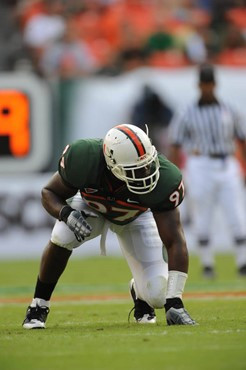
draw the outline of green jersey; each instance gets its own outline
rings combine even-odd
[[[148,209],[155,211],[165,211],[173,209],[179,205],[182,201],[184,196],[184,189],[182,181],[182,175],[179,169],[162,155],[158,154],[160,165],[160,176],[157,185],[150,193],[144,194],[135,194],[129,191],[125,183],[114,176],[107,168],[103,152],[103,139],[83,139],[66,146],[59,163],[59,172],[65,184],[79,190],[84,201],[92,208],[103,214],[105,218],[116,224],[123,225],[132,221]]]

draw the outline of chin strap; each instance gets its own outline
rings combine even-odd
[[[146,132],[146,134],[149,138],[149,131],[148,126],[149,125],[145,124]]]

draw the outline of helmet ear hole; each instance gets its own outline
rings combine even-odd
[[[105,137],[103,146],[104,150],[104,156],[108,167],[115,176],[126,183],[129,190],[130,191],[137,194],[143,194],[148,193],[156,187],[159,177],[159,162],[156,149],[152,144],[147,134],[137,126],[124,124],[116,126],[110,130],[108,132]]]

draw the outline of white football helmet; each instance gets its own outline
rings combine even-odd
[[[109,130],[104,139],[103,148],[104,156],[108,167],[117,178],[125,182],[128,188],[132,193],[141,194],[145,194],[151,192],[156,186],[160,175],[159,172],[159,162],[156,149],[152,144],[147,134],[142,130],[136,126],[128,124],[121,124]]]

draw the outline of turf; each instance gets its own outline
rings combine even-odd
[[[26,307],[31,298],[39,264],[39,261],[6,261],[0,263],[0,370],[17,369],[92,369],[129,370],[166,369],[170,370],[245,369],[246,359],[246,300],[244,294],[246,290],[246,279],[236,277],[233,257],[229,255],[217,257],[217,278],[213,281],[201,280],[199,263],[196,257],[191,256],[189,279],[186,286],[185,305],[193,317],[199,322],[199,326],[166,326],[164,310],[156,311],[159,324],[147,326],[136,325],[131,319],[129,324],[126,318],[133,304],[128,296],[128,282],[131,276],[124,260],[120,258],[107,258],[72,259],[60,281],[53,297],[52,309],[47,324],[47,329],[29,331],[22,329],[21,325]],[[197,293],[203,294],[214,293],[222,295],[201,298]],[[232,293],[240,294],[235,298]]]

